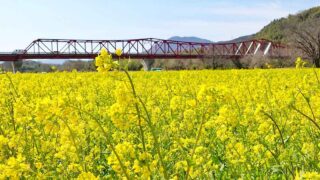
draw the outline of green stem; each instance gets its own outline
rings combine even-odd
[[[81,159],[80,161],[81,155],[80,150],[77,144],[76,143],[75,136],[71,128],[65,120],[63,120],[63,118],[60,119],[64,122],[68,129],[70,133],[72,141],[76,149],[79,160],[83,166],[84,167],[83,161]]]
[[[16,126],[14,116],[14,109],[13,104],[11,101],[9,105],[9,103],[10,102],[6,103],[8,110],[8,114],[9,112],[11,122],[13,126],[14,131],[16,132]]]
[[[80,109],[76,107],[70,106],[72,107],[82,112],[83,112],[88,115],[96,122],[106,138],[107,142],[107,143],[110,147],[112,151],[115,155],[118,161],[123,172],[128,180],[132,179],[130,177],[126,171],[126,169],[122,161],[121,161],[120,157],[116,151],[116,150],[109,138],[109,136],[105,130],[104,129],[102,125],[96,117],[95,117],[90,113]]]
[[[310,99],[309,101],[306,96],[300,91],[302,90],[299,90],[299,91],[307,103],[310,110],[312,114],[313,119],[312,117],[313,121],[311,122],[315,123],[316,126],[320,129],[318,124],[316,122],[316,118],[313,110],[310,103]]]
[[[320,131],[320,127],[316,122],[316,121],[301,111],[294,106],[292,106],[293,109],[303,116],[309,120],[316,126],[319,131]]]
[[[10,84],[12,87],[16,96],[18,97],[18,93],[14,85],[10,76],[6,73],[5,73],[10,82]]]
[[[138,97],[139,100],[142,105],[143,108],[147,115],[147,123],[150,129],[155,142],[154,141],[156,149],[156,150],[158,154],[160,161],[161,164],[163,168],[164,174],[165,179],[169,179],[169,176],[168,176],[166,167],[164,163],[162,155],[160,149],[160,143],[158,141],[158,137],[157,137],[155,129],[152,124],[151,118],[144,103],[142,102],[141,98]]]
[[[318,84],[319,86],[320,84],[320,83],[317,72],[316,72],[315,68],[312,68],[317,80]]]
[[[271,118],[271,121],[275,124],[276,128],[278,131],[280,135],[283,147],[285,148],[285,144],[282,132],[281,132],[280,128],[274,118],[269,114],[263,111],[264,116],[265,114],[270,120]]]
[[[141,124],[141,113],[138,105],[136,101],[135,104],[135,108],[137,112],[139,121],[139,128],[141,136],[141,138],[143,146],[143,150],[146,151],[145,142],[144,132],[143,128]],[[129,73],[125,70],[123,71],[125,72],[127,77],[128,77],[132,91],[133,94],[135,99],[137,99],[137,96],[133,82],[133,81]]]
[[[158,141],[158,137],[157,136],[154,128],[152,124],[151,118],[148,112],[146,107],[141,98],[137,96],[133,82],[133,81],[130,75],[126,69],[124,69],[124,71],[129,80],[135,99],[138,99],[140,103],[141,103],[144,110],[147,116],[147,119],[149,120],[146,121],[151,131],[152,135],[153,136],[156,149],[158,155],[160,160],[160,162],[163,168],[164,174],[165,179],[169,179],[169,176],[168,176],[166,167],[164,163],[162,155],[160,150],[160,146]],[[140,114],[140,111],[137,103],[135,103],[137,111],[138,109]],[[143,134],[143,129],[142,131],[142,136]],[[144,144],[144,140],[143,138],[143,142]]]
[[[199,141],[203,126],[205,117],[205,113],[204,112],[201,122],[197,135],[195,144],[192,150],[191,156],[191,160],[192,160],[195,153],[195,150],[197,146],[198,142]],[[188,161],[188,166],[186,174],[186,180],[188,180],[191,166],[190,165]]]

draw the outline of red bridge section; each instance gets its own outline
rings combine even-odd
[[[259,55],[275,57],[284,57],[288,55],[287,46],[264,39],[256,40],[250,40],[241,42],[229,43],[208,43],[188,42],[150,38],[143,39],[115,40],[87,40],[65,39],[38,39],[34,41],[25,49],[7,53],[0,53],[0,61],[14,61],[28,59],[94,59],[102,48],[107,49],[110,53],[114,53],[116,49],[121,49],[123,52],[122,56],[126,58],[139,59],[192,59],[210,57],[215,57],[236,58],[251,55]]]

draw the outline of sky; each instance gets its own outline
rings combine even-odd
[[[258,31],[274,19],[284,17],[308,8],[320,5],[320,0],[205,0],[0,0],[0,52],[11,52],[16,49],[23,49],[34,40],[39,38],[106,39],[116,39],[145,38],[149,37],[166,39],[175,36],[196,36],[214,41],[229,40],[240,36],[252,34]]]

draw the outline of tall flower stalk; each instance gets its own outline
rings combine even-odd
[[[146,152],[145,133],[142,124],[142,120],[145,120],[151,132],[152,136],[154,140],[154,147],[156,151],[159,158],[160,163],[163,169],[164,178],[169,180],[169,178],[166,167],[160,147],[159,139],[157,134],[155,128],[152,123],[151,118],[148,111],[147,110],[146,106],[142,100],[138,95],[135,88],[132,77],[131,76],[128,71],[128,69],[126,65],[120,63],[122,53],[122,49],[118,49],[114,52],[118,57],[118,61],[114,61],[111,54],[108,53],[106,49],[102,49],[99,55],[95,58],[95,63],[99,72],[106,72],[112,70],[116,70],[123,71],[128,79],[129,81],[132,94],[135,100],[134,102],[134,106],[138,116],[139,123],[139,129],[144,152]],[[140,113],[144,111],[147,117],[142,117],[142,113]],[[144,107],[141,110],[140,106]],[[119,161],[121,161],[120,158]]]

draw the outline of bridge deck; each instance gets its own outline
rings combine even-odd
[[[25,59],[94,59],[103,47],[113,54],[117,49],[121,49],[123,53],[122,57],[136,59],[193,59],[209,57],[213,57],[236,58],[251,55],[258,55],[278,57],[284,57],[288,55],[286,46],[263,39],[259,40],[253,40],[231,43],[203,43],[176,41],[148,38],[144,39],[118,40],[79,40],[57,39],[38,39],[32,42],[27,48],[11,53],[0,53],[0,61],[15,61]]]

